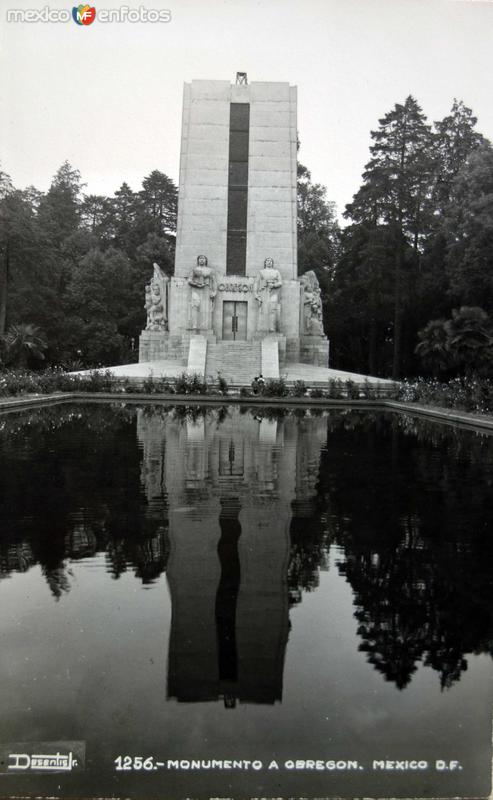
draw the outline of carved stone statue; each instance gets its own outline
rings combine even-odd
[[[166,309],[167,309],[167,296],[169,279],[156,262],[152,265],[154,269],[151,281],[145,288],[145,307],[147,314],[146,330],[153,331],[165,331],[168,329]]]
[[[256,277],[254,285],[254,295],[258,304],[258,321],[257,326],[259,331],[275,332],[279,330],[280,311],[281,307],[280,298],[280,290],[282,286],[282,279],[279,270],[275,269],[273,259],[269,257],[265,259],[263,269],[259,271]]]
[[[197,262],[188,279],[188,282],[191,287],[190,308],[190,326],[191,330],[208,329],[212,327],[212,314],[217,293],[217,287],[215,271],[209,267],[207,257],[200,254],[197,258]]]
[[[302,333],[306,335],[324,336],[323,326],[322,307],[321,292],[318,280],[315,271],[311,270],[300,276],[300,282],[303,290],[302,301],[303,305],[302,326]]]

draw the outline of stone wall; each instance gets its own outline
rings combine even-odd
[[[211,267],[221,274],[226,272],[226,259],[230,102],[250,103],[247,260],[246,273],[252,277],[261,269],[265,258],[271,255],[285,280],[294,279],[297,273],[296,218],[296,145],[297,141],[296,112],[297,97],[296,88],[286,83],[253,82],[248,85],[232,85],[226,81],[194,81],[184,86],[175,276],[187,277],[198,254],[206,254]]]

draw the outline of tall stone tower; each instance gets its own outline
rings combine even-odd
[[[297,279],[297,89],[287,83],[255,82],[248,84],[245,73],[237,73],[237,82],[194,80],[184,88],[175,274],[169,281],[157,266],[146,296],[147,326],[141,337],[140,361],[174,357],[204,373],[221,367],[228,343],[245,363],[251,363],[252,371],[274,376],[286,361],[328,365],[328,342],[323,333],[320,290],[313,271]]]

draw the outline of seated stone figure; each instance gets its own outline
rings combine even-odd
[[[324,336],[323,326],[322,307],[321,292],[318,280],[315,271],[311,270],[300,276],[300,281],[303,291],[303,321],[302,334],[309,335]]]
[[[168,278],[156,262],[153,265],[154,271],[150,284],[146,285],[145,290],[145,307],[147,314],[146,330],[153,331],[166,331],[168,327],[165,310],[166,306],[166,297]]]

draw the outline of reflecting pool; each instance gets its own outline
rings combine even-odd
[[[487,797],[490,791],[493,615],[493,437],[391,413],[338,410],[85,403],[0,415],[0,595],[2,612],[0,678],[0,795],[151,798],[222,797]]]

